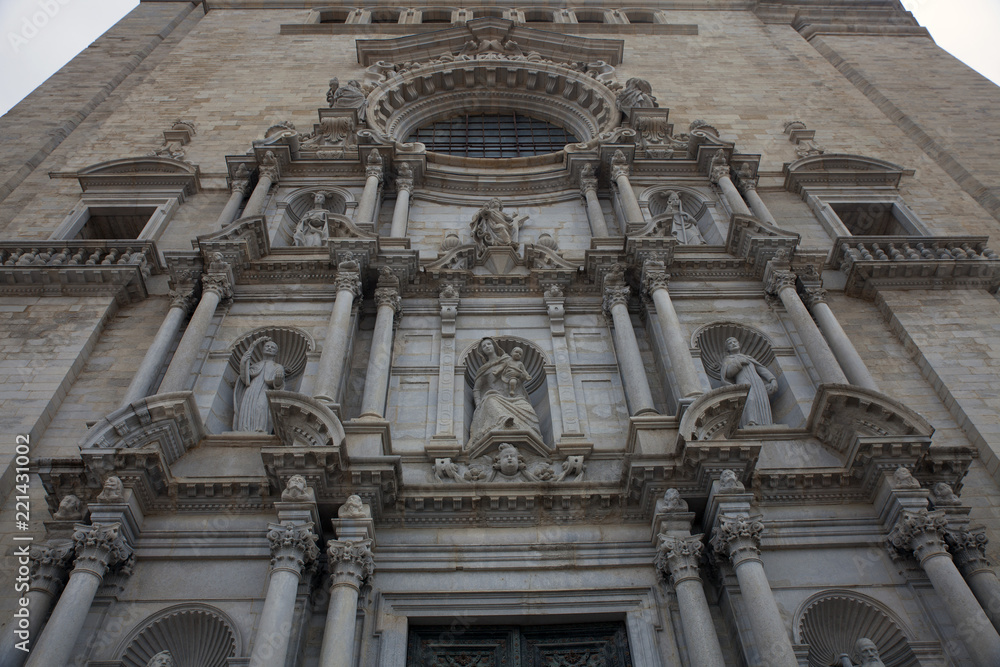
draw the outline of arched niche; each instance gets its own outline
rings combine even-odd
[[[239,657],[242,649],[242,643],[235,623],[223,612],[211,606],[196,604],[183,604],[167,608],[149,617],[138,625],[124,640],[117,654],[122,667],[145,667],[153,656],[163,651],[170,651],[175,667],[227,667],[230,658]]]
[[[691,188],[666,185],[647,189],[642,195],[647,204],[651,219],[647,227],[651,229],[659,226],[669,231],[672,214],[668,212],[668,203],[671,193],[676,193],[680,199],[683,211],[694,218],[699,232],[707,245],[724,245],[726,224],[715,219],[715,202],[696,190]]]
[[[868,596],[846,590],[828,590],[811,596],[800,607],[795,616],[794,629],[796,644],[809,644],[808,663],[809,667],[827,667],[840,664],[836,657],[845,652],[857,663],[858,656],[853,655],[855,644],[860,637],[870,639],[878,647],[881,660],[886,664],[895,667],[916,667],[919,663],[910,646],[901,621],[887,606]]]
[[[220,433],[230,431],[232,427],[234,408],[233,402],[235,385],[239,377],[239,367],[242,356],[255,341],[262,337],[270,337],[278,346],[278,354],[274,360],[285,368],[284,390],[294,392],[300,387],[309,352],[315,351],[315,342],[309,334],[295,327],[269,326],[255,329],[237,338],[230,346],[230,353],[212,408],[205,421],[208,433]],[[255,363],[263,359],[262,345],[257,345],[251,356],[251,362]]]
[[[297,189],[284,196],[278,203],[278,209],[281,215],[279,223],[275,227],[271,240],[272,246],[290,246],[294,245],[293,235],[304,214],[315,207],[315,197],[317,193],[323,193],[326,197],[323,207],[329,214],[343,216],[347,211],[349,202],[354,204],[354,197],[349,191],[343,188],[331,186],[316,185]]]
[[[552,448],[554,442],[548,379],[545,368],[548,363],[543,352],[536,344],[520,337],[506,335],[490,336],[505,353],[510,354],[515,347],[520,347],[525,355],[521,360],[532,379],[524,384],[529,400],[539,419],[539,428],[545,444]],[[462,352],[460,366],[464,368],[465,392],[464,442],[468,442],[472,420],[475,409],[473,391],[476,375],[483,361],[478,351],[481,338]]]
[[[753,327],[733,321],[716,321],[696,329],[691,338],[692,346],[699,350],[702,362],[713,389],[725,386],[720,377],[720,364],[726,354],[725,341],[732,336],[739,341],[741,352],[754,358],[773,373],[778,383],[778,389],[771,398],[772,415],[774,423],[797,425],[802,418],[794,396],[780,365],[776,361],[773,342],[762,332]]]

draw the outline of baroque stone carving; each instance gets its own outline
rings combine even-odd
[[[488,248],[497,247],[517,247],[519,231],[528,216],[506,213],[500,199],[494,198],[482,206],[474,216],[470,224],[473,239],[476,245],[478,255],[482,256]]]
[[[301,573],[303,569],[312,566],[315,562],[319,555],[319,548],[316,543],[318,538],[312,529],[314,525],[310,522],[301,524],[292,525],[281,523],[269,523],[267,537],[272,555],[271,562],[272,569],[283,568],[292,570],[297,573]]]
[[[225,665],[228,658],[236,657],[238,641],[237,633],[229,619],[216,609],[202,605],[178,605],[164,610],[145,622],[129,644],[121,658],[122,667],[145,667],[157,656],[168,653],[177,665]]]
[[[539,419],[529,399],[523,383],[523,377],[517,375],[524,367],[517,368],[518,362],[500,348],[493,338],[483,338],[476,349],[482,361],[474,380],[473,391],[475,407],[470,429],[470,445],[475,445],[493,432],[507,430],[525,430],[535,433],[540,439]],[[511,378],[514,384],[504,378],[505,373]]]
[[[713,157],[710,163],[709,173],[711,182],[717,184],[721,179],[730,177],[730,166],[727,160],[725,150],[719,149]]]
[[[748,516],[740,516],[720,515],[718,524],[711,539],[711,543],[716,553],[730,559],[734,566],[747,559],[759,559],[761,538],[764,530],[764,524],[760,515]]]
[[[53,518],[59,520],[80,520],[83,516],[83,505],[81,500],[74,494],[68,494],[61,500],[57,510],[53,515]]]
[[[917,511],[904,510],[886,539],[892,556],[898,558],[912,551],[919,562],[925,558],[947,552],[944,543],[944,535],[948,525],[947,517],[943,510],[931,511],[924,509]]]
[[[642,235],[647,235],[663,237],[672,236],[684,245],[704,245],[705,241],[698,228],[696,219],[684,210],[682,201],[678,193],[674,191],[664,193],[667,197],[667,203],[663,212],[658,216],[658,220],[651,223],[647,230],[643,230]]]
[[[171,654],[170,651],[161,651],[152,657],[146,665],[146,667],[174,667],[175,663]]]
[[[843,659],[850,661],[852,651],[856,649],[859,638],[874,637],[878,638],[877,650],[887,664],[914,667],[918,664],[907,639],[899,626],[891,617],[891,612],[872,598],[848,590],[833,590],[819,593],[806,603],[796,624],[801,643],[809,646],[808,667],[826,667],[832,664],[844,664]],[[855,655],[855,660],[861,660],[861,655]]]
[[[688,512],[688,503],[681,498],[679,490],[675,488],[668,488],[664,494],[663,498],[657,500],[655,507],[655,514],[678,512]]]
[[[233,403],[234,407],[233,430],[243,432],[253,432],[269,434],[273,427],[266,392],[270,389],[280,389],[284,388],[285,368],[274,360],[279,350],[277,344],[267,336],[261,336],[252,343],[244,353],[240,362],[240,375],[234,387]],[[254,363],[251,358],[255,347],[263,342],[263,359]]]
[[[353,118],[342,116],[324,117],[314,127],[313,132],[300,135],[300,150],[314,150],[325,153],[322,157],[343,157],[345,150],[355,147],[355,124]],[[339,148],[340,150],[329,150],[332,148]]]
[[[114,568],[124,574],[130,574],[134,558],[132,549],[121,533],[121,523],[104,524],[94,523],[90,525],[77,524],[73,533],[76,555],[75,569],[86,570],[102,578],[109,568]]]
[[[359,121],[363,122],[366,120],[367,96],[363,90],[360,81],[352,79],[342,86],[339,83],[339,79],[335,77],[329,81],[329,89],[327,93],[327,102],[331,108],[339,108],[356,109]]]
[[[618,93],[616,100],[616,105],[619,111],[626,112],[634,108],[654,108],[658,106],[655,96],[652,93],[652,88],[649,82],[643,79],[633,77],[627,80],[624,89]]]
[[[449,458],[436,458],[432,470],[435,480],[442,482],[473,483],[480,482],[546,482],[555,483],[567,481],[583,482],[585,470],[584,455],[571,455],[561,462],[555,462],[548,458],[523,453],[514,445],[501,442],[495,455],[479,457],[466,463],[458,463]]]
[[[96,500],[107,503],[119,503],[124,501],[124,487],[120,478],[116,476],[109,476],[105,481],[101,492],[97,495]]]
[[[283,502],[315,502],[315,491],[307,485],[306,479],[301,475],[292,475],[288,480],[285,488],[280,495]]]
[[[720,380],[725,384],[746,384],[750,386],[745,407],[740,419],[740,427],[773,424],[769,397],[777,391],[777,380],[769,370],[752,356],[741,353],[739,339],[730,336],[725,343],[727,354],[720,362]]]
[[[331,583],[335,584],[345,580],[356,585],[362,585],[366,583],[374,572],[374,562],[371,547],[373,539],[364,539],[362,540],[329,540],[327,549],[328,565],[331,571]]]
[[[343,519],[372,519],[370,507],[363,503],[362,499],[357,494],[351,494],[338,510],[338,518]]]
[[[956,506],[961,505],[961,500],[955,493],[950,485],[944,482],[937,482],[931,486],[931,496],[932,502],[935,508],[949,506]]]
[[[313,208],[307,211],[296,227],[293,237],[294,245],[300,247],[315,247],[322,246],[329,237],[328,218],[328,211],[325,207],[327,194],[323,192],[316,192],[314,196]]]
[[[686,580],[696,579],[700,581],[699,567],[704,549],[703,534],[684,537],[676,537],[660,534],[654,565],[663,576],[669,576],[674,586]]]
[[[878,649],[874,642],[867,638],[862,637],[855,643],[854,651],[859,661],[859,667],[886,667],[880,658]]]
[[[745,486],[738,478],[736,474],[733,470],[723,470],[720,476],[720,480],[719,493],[726,494],[745,493]]]
[[[31,589],[44,590],[55,596],[62,588],[68,576],[70,567],[75,556],[75,543],[71,540],[65,540],[39,545],[32,545],[29,551],[30,565]]]
[[[894,471],[892,476],[893,482],[893,488],[902,489],[920,489],[920,484],[913,476],[909,469],[899,465]]]
[[[949,530],[944,533],[945,542],[957,566],[965,577],[978,571],[991,569],[991,564],[985,555],[988,539],[983,528],[974,528],[972,529]]]

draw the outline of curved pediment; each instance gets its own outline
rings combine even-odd
[[[884,186],[897,188],[905,169],[900,166],[882,159],[850,154],[822,154],[803,158],[784,166],[785,188],[798,194],[806,187],[863,187]]]
[[[197,167],[181,160],[171,158],[151,156],[121,159],[97,163],[81,170],[76,174],[82,190],[86,192],[96,189],[141,188],[148,190],[172,192],[182,196],[188,196],[200,190],[199,171]]]
[[[108,414],[92,427],[81,445],[83,452],[106,449],[120,450],[153,447],[159,450],[166,465],[170,465],[198,443],[207,434],[191,391],[154,394]]]
[[[345,432],[339,418],[325,405],[311,396],[292,391],[270,390],[267,395],[276,434],[284,447],[338,447],[345,441]]]
[[[686,410],[679,424],[679,437],[686,442],[724,438],[728,439],[732,437],[738,428],[750,387],[747,383],[723,386],[700,395]]]

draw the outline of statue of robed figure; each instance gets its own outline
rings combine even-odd
[[[470,428],[470,441],[474,443],[479,441],[486,435],[496,430],[527,430],[539,434],[539,420],[522,382],[511,381],[511,373],[505,373],[510,367],[519,371],[524,367],[500,348],[494,339],[487,337],[479,343],[478,352],[483,361],[476,374],[473,390],[475,408]]]
[[[240,363],[240,375],[234,387],[234,408],[233,431],[271,433],[272,423],[266,393],[267,389],[282,389],[284,385],[284,367],[274,360],[279,350],[277,345],[270,337],[262,336],[254,341],[242,356]],[[263,359],[253,363],[252,356],[255,348],[263,342]]]

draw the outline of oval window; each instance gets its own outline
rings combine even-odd
[[[578,138],[569,131],[545,121],[512,112],[508,114],[478,115],[461,115],[438,121],[423,127],[410,134],[406,141],[424,143],[428,151],[473,158],[513,158],[552,153],[563,149],[567,144],[580,142]]]

